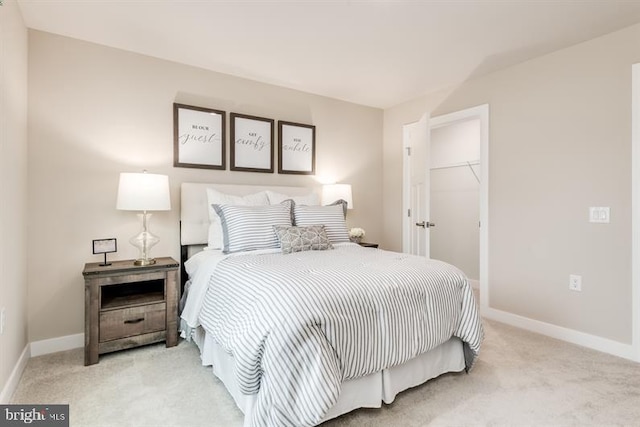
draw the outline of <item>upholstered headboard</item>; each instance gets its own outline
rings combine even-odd
[[[321,187],[262,186],[250,185],[201,183],[181,183],[181,190],[180,232],[181,256],[181,281],[183,285],[186,281],[186,273],[184,269],[184,262],[195,252],[188,249],[192,246],[205,246],[208,242],[209,217],[208,208],[207,188],[212,188],[223,193],[242,196],[268,190],[291,196],[302,196],[314,191],[320,195]]]

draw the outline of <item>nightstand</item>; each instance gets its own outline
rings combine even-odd
[[[166,340],[166,346],[171,347],[177,345],[178,331],[178,312],[179,290],[177,276],[179,263],[170,257],[156,258],[156,264],[145,266],[135,266],[132,260],[114,261],[108,266],[101,266],[97,263],[86,263],[83,272],[85,283],[85,365],[98,364],[99,354],[112,352]]]
[[[374,243],[360,242],[359,245],[363,247],[370,248],[378,248],[379,244],[378,243]]]

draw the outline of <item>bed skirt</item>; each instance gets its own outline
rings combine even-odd
[[[455,337],[428,352],[397,366],[363,377],[346,381],[342,384],[340,396],[337,402],[325,415],[321,422],[334,418],[359,408],[378,408],[382,406],[382,402],[389,404],[393,402],[397,394],[404,390],[419,385],[446,372],[459,372],[465,370],[465,365],[462,341]],[[207,335],[203,329],[200,327],[194,331],[193,339],[200,349],[203,366],[212,366],[214,375],[222,381],[234,400],[236,404],[245,415],[245,425],[251,414],[255,400],[255,395],[248,395],[241,393],[234,375],[234,361],[232,356]]]

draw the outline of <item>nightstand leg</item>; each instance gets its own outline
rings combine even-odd
[[[99,353],[99,331],[98,327],[99,301],[99,287],[94,284],[85,287],[85,353],[84,362],[86,366],[98,363]]]
[[[178,309],[178,301],[179,299],[177,283],[177,270],[167,272],[167,277],[165,282],[166,290],[166,346],[171,347],[177,345],[178,335],[178,319],[177,315]]]

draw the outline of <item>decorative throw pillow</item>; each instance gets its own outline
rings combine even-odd
[[[344,211],[342,204],[323,206],[301,206],[295,205],[294,209],[295,225],[303,227],[315,225],[324,225],[326,234],[332,244],[343,242],[350,242],[348,232],[345,220]]]
[[[253,250],[275,248],[279,248],[279,241],[273,227],[274,225],[291,226],[291,203],[285,203],[277,205],[253,206],[227,205],[212,205],[220,217],[223,234],[223,253],[229,253]]]
[[[324,225],[318,225],[314,226],[303,227],[295,226],[288,227],[284,226],[275,226],[273,227],[279,240],[282,251],[285,254],[296,252],[314,250],[324,250],[333,249],[326,233]]]
[[[223,205],[234,205],[253,206],[268,205],[269,201],[265,191],[245,196],[239,196],[226,194],[214,189],[207,188],[208,210],[210,223],[208,237],[208,249],[223,249],[223,233],[219,216],[213,207],[214,204]]]

